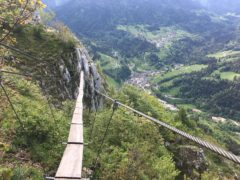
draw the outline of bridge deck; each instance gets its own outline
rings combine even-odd
[[[79,93],[76,104],[75,110],[73,116],[68,139],[68,143],[64,153],[59,167],[55,177],[56,180],[81,179],[82,173],[83,147],[83,142],[84,144],[83,137],[83,115],[82,117],[83,111],[83,104],[84,82],[84,74],[82,70],[81,75],[80,82]]]

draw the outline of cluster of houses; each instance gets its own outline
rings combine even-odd
[[[151,94],[151,88],[153,88],[152,84],[149,83],[149,77],[159,75],[159,72],[157,71],[147,71],[149,72],[137,73],[133,73],[131,77],[126,83],[133,85],[140,88],[144,90],[150,94]],[[161,104],[167,109],[168,109],[172,111],[178,111],[178,108],[175,106],[171,104],[167,103],[167,102],[160,99],[158,99]]]
[[[146,91],[150,91],[152,87],[152,84],[150,84],[149,79],[149,77],[159,75],[160,73],[156,71],[146,71],[148,72],[137,73],[133,73],[130,78],[126,83],[132,85],[133,85]]]

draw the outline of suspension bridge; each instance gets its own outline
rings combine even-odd
[[[66,144],[66,147],[57,171],[55,177],[46,177],[46,179],[66,180],[77,179],[77,180],[84,179],[82,174],[83,168],[83,152],[84,148],[83,127],[84,123],[83,116],[83,111],[84,107],[83,103],[84,91],[84,87],[87,82],[86,81],[84,70],[84,66],[81,64],[80,78],[79,93],[76,102],[75,109],[73,115],[69,132],[68,140]],[[147,115],[112,98],[96,89],[92,90],[98,95],[107,100],[113,102],[113,110],[104,134],[98,153],[96,160],[97,161],[99,156],[101,152],[101,148],[107,135],[108,129],[115,111],[120,107],[139,115],[154,123],[163,127],[195,143],[201,147],[203,147],[221,156],[230,160],[239,165],[240,165],[240,157],[235,155],[232,153],[216,146],[201,139],[197,137],[191,135],[165,123]],[[30,58],[32,57],[25,53],[12,47],[3,46]],[[0,73],[8,73],[17,74],[17,73],[0,70]],[[5,90],[4,87],[1,82],[2,89]],[[78,61],[82,61],[79,58]],[[22,73],[17,75],[23,75]],[[9,96],[8,98],[10,103]],[[14,110],[14,107],[11,108]]]
[[[83,139],[83,107],[84,85],[84,73],[82,70],[80,76],[80,81],[79,94],[76,102],[76,106],[74,112],[71,124],[70,129],[67,145],[60,164],[58,170],[56,174],[55,179],[59,180],[68,179],[81,179],[82,175],[82,171],[83,151],[84,142]]]

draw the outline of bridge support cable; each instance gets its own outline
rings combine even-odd
[[[112,120],[115,112],[117,110],[118,106],[117,102],[116,100],[112,101],[114,102],[112,108],[112,112],[108,121],[108,123],[105,131],[101,142],[97,152],[97,155],[95,160],[94,169],[97,167],[97,163],[99,159],[100,155],[101,154],[103,145],[107,136],[108,131]]]
[[[0,73],[2,73],[9,74],[21,76],[28,78],[34,78],[32,79],[37,78],[44,78],[42,77],[51,78],[60,78],[61,76],[46,75],[40,75],[28,74],[24,74],[16,72],[3,70],[1,68]]]
[[[42,89],[44,94],[42,95],[45,97],[49,107],[50,113],[55,123],[57,122],[54,114],[53,109],[50,102],[50,99],[48,98],[46,90],[43,88],[45,87],[41,88]],[[10,71],[0,70],[0,73],[4,73],[9,74],[20,76],[28,78],[32,78],[34,76],[27,74],[23,74],[15,72]]]
[[[3,73],[15,75],[26,77],[32,77],[32,76],[27,74],[23,74],[15,72],[3,70],[1,68],[0,73]]]
[[[35,57],[25,52],[24,51],[11,46],[4,43],[0,42],[0,45],[6,48],[15,52],[24,56],[33,60],[39,61],[43,61],[42,60]]]
[[[91,123],[90,136],[90,141],[93,141],[93,133],[95,126],[96,119],[97,115],[97,109],[94,114],[94,115],[93,119]]]
[[[166,128],[171,131],[184,137],[196,143],[201,146],[206,148],[217,154],[234,162],[240,165],[240,157],[235,155],[232,153],[216,146],[201,139],[193,136],[187,133],[176,128],[165,123],[147,115],[126,105],[120,102],[116,101],[112,98],[107,95],[102,93],[97,90],[95,90],[98,94],[111,101],[114,102],[119,106],[123,107],[128,110],[133,112],[153,122]]]
[[[2,89],[11,107],[15,115],[15,116],[19,123],[22,129],[25,131],[25,129],[23,123],[23,122],[19,116],[10,98],[7,92],[7,91],[2,83],[2,77],[0,74],[0,86]]]

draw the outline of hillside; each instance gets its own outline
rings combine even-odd
[[[72,13],[87,12],[93,15],[84,20],[83,15],[64,23],[80,23],[77,28],[72,27],[75,33],[79,35],[79,41],[66,26],[58,22],[52,23],[50,27],[30,17],[34,17],[36,11],[44,7],[40,1],[37,10],[31,3],[17,24],[14,14],[24,9],[24,1],[8,6],[0,6],[0,14],[4,19],[0,25],[0,154],[0,180],[16,180],[20,179],[43,180],[45,175],[54,176],[59,165],[65,146],[76,99],[78,94],[79,79],[81,69],[85,74],[84,103],[83,121],[85,146],[84,150],[83,173],[87,178],[96,179],[162,179],[166,180],[179,179],[238,179],[240,170],[238,165],[164,128],[149,121],[145,118],[120,107],[113,113],[114,107],[112,103],[94,93],[94,88],[101,86],[100,90],[117,100],[150,116],[235,154],[240,156],[239,124],[233,121],[229,121],[222,123],[211,121],[209,113],[203,113],[187,111],[179,106],[179,111],[171,111],[165,108],[156,96],[164,98],[164,93],[172,93],[172,100],[181,100],[186,97],[193,100],[184,106],[193,106],[192,102],[205,102],[209,95],[201,92],[211,85],[214,87],[207,92],[212,96],[220,88],[226,89],[221,93],[228,97],[221,100],[227,102],[229,94],[235,98],[238,94],[238,64],[238,50],[232,48],[239,43],[237,39],[228,44],[233,50],[222,47],[224,43],[219,33],[211,39],[211,43],[217,43],[216,47],[208,49],[212,45],[208,39],[215,32],[206,32],[202,29],[194,31],[192,26],[181,16],[183,12],[195,15],[189,17],[193,24],[199,15],[187,10],[202,7],[199,3],[188,0],[174,1],[173,5],[167,0],[157,6],[155,11],[146,11],[145,8],[151,8],[157,1],[139,1],[139,7],[135,7],[135,1],[127,1],[123,0],[118,2],[101,0],[94,5],[89,1],[71,1],[68,6],[58,6],[56,10],[58,18],[67,19]],[[219,30],[228,38],[235,37],[230,30],[235,29],[237,19],[228,18],[226,24],[222,22],[218,23],[207,20],[208,26],[228,28]],[[153,95],[143,90],[131,75],[141,76],[144,85]],[[238,101],[234,101],[231,105],[227,104],[233,115],[238,117]],[[103,17],[94,18],[99,11],[103,14],[107,12],[105,8],[111,9],[111,14],[106,14],[108,25],[104,24]],[[169,16],[164,18],[157,8],[162,8]],[[177,20],[171,24],[170,12],[179,12],[171,15]],[[194,88],[198,89],[200,94],[196,97]],[[199,75],[204,83],[197,83]],[[78,11],[79,5],[84,5],[82,11]],[[123,83],[132,79],[132,85]],[[97,73],[98,77],[91,77],[91,73]],[[188,54],[183,50],[192,47]],[[106,135],[103,142],[106,127],[109,127]],[[147,14],[140,17],[142,10]],[[85,30],[94,25],[90,32]],[[208,79],[214,85],[205,83]],[[216,94],[213,100],[220,100]],[[136,14],[139,19],[134,23]],[[119,9],[125,9],[123,15]],[[100,103],[94,103],[96,97]],[[99,154],[100,143],[103,145]],[[152,22],[145,24],[153,17]],[[88,53],[84,45],[90,49]],[[132,22],[125,18],[132,18]],[[76,48],[81,49],[78,54]],[[151,77],[145,82],[147,76]],[[157,19],[162,16],[162,21]],[[4,9],[10,10],[5,13]],[[115,12],[120,13],[115,16]]]
[[[110,81],[114,86],[118,86],[127,82],[142,87],[154,87],[152,88],[143,88],[162,95],[159,97],[170,96],[183,99],[181,103],[173,102],[175,104],[193,106],[210,113],[214,116],[222,116],[226,118],[230,118],[239,121],[239,100],[238,82],[239,73],[237,69],[239,57],[238,51],[240,46],[239,35],[239,29],[240,19],[236,8],[239,1],[232,0],[231,3],[227,3],[223,0],[217,4],[215,1],[196,1],[190,0],[172,1],[160,1],[152,0],[135,2],[130,0],[113,1],[103,0],[96,2],[88,0],[86,1],[76,1],[54,8],[57,19],[61,20],[67,24],[83,41],[93,55],[93,59],[102,67],[104,73],[108,75]],[[195,74],[195,69],[189,69],[177,77],[166,79],[168,73],[172,72],[178,74],[179,67],[198,66],[209,67],[207,72],[203,69],[197,69],[201,75]],[[197,80],[202,77],[203,83],[208,87],[212,87],[211,92],[204,92],[204,87],[200,88],[191,80],[186,79],[182,74],[197,76]],[[146,83],[140,83],[136,80],[146,74],[157,74],[157,76],[150,75],[143,81]],[[222,90],[226,93],[221,94],[217,88],[223,84]],[[225,94],[229,92],[233,93],[237,100]],[[217,55],[226,52],[225,58]],[[190,84],[194,84],[195,89],[192,87],[184,88]],[[222,96],[224,96],[224,105],[221,101]],[[229,91],[234,87],[236,92]],[[200,91],[194,94],[196,88]],[[187,102],[183,100],[188,98]],[[220,4],[228,4],[224,6]]]
[[[237,0],[230,0],[232,1],[224,0],[219,1],[209,0],[199,0],[199,1],[203,6],[209,10],[222,14],[223,13],[240,13],[238,6],[240,5],[240,2]]]

